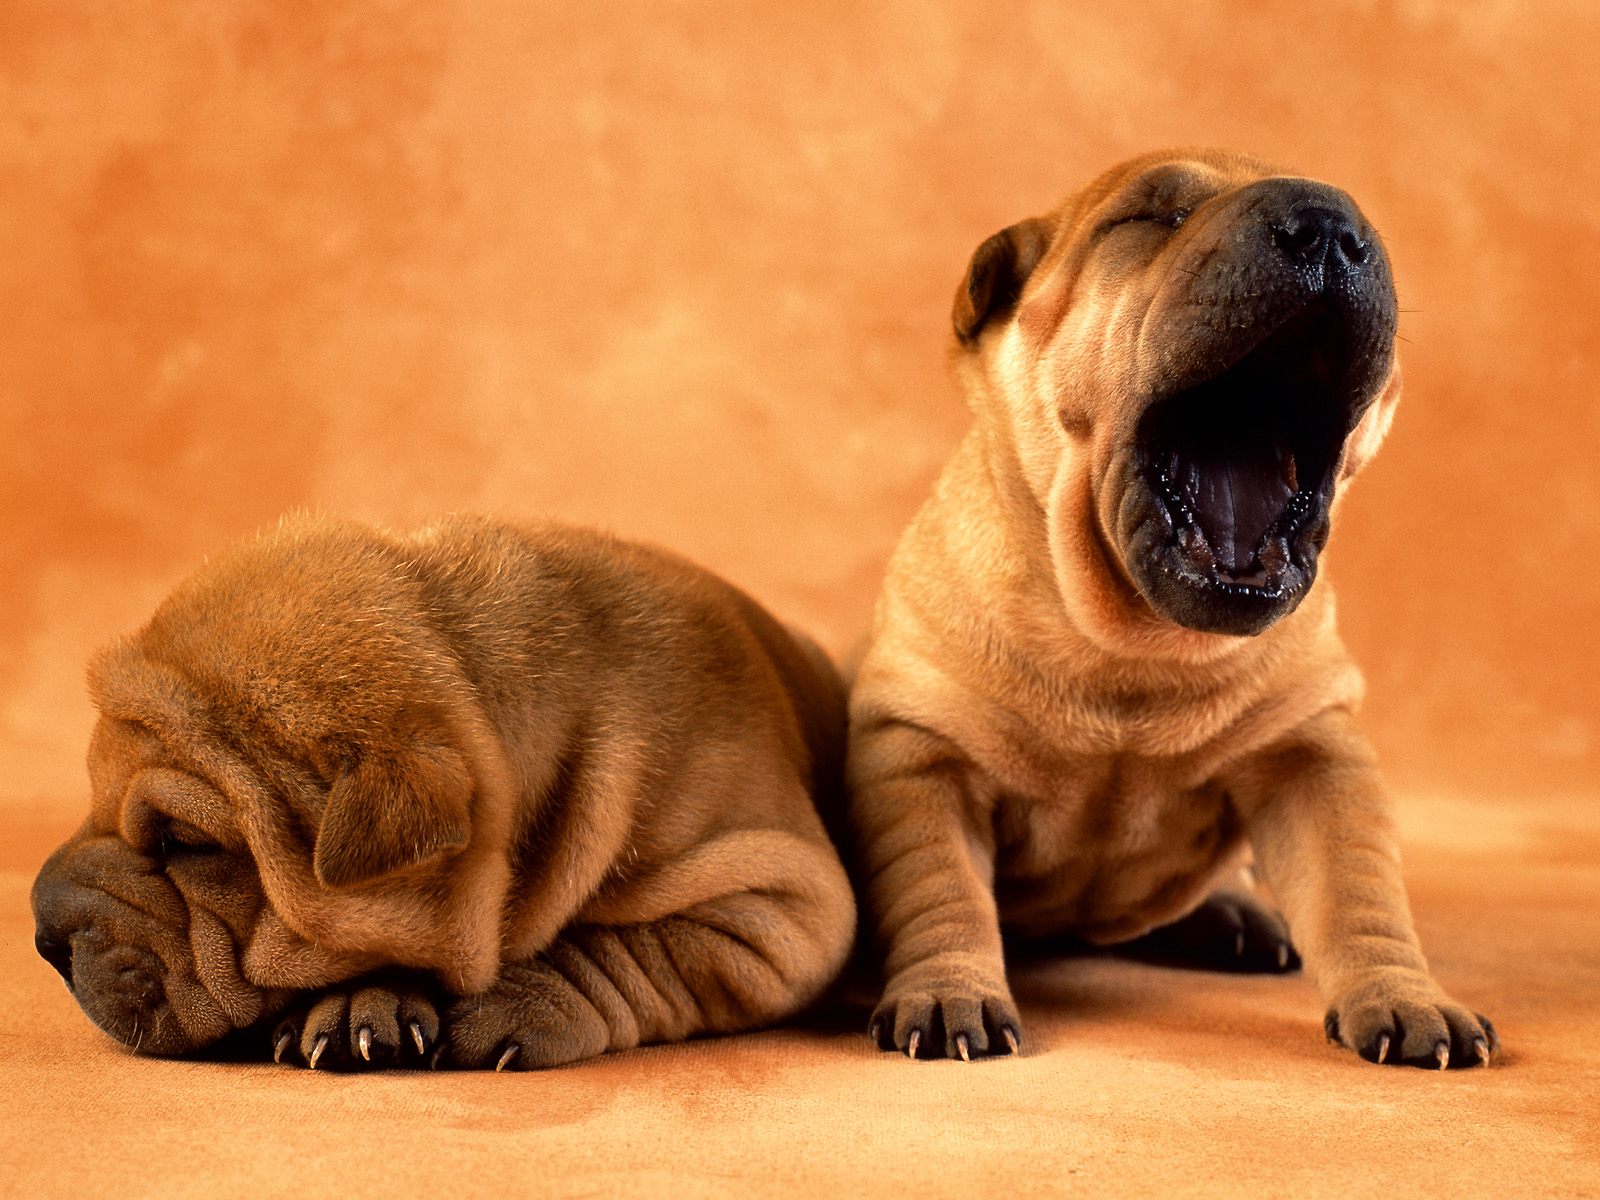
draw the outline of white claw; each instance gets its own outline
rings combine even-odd
[[[1289,946],[1285,943],[1280,943],[1277,949],[1277,960],[1279,968],[1283,969],[1287,968],[1289,960]]]
[[[496,1072],[503,1071],[512,1060],[518,1053],[520,1049],[519,1045],[513,1043],[502,1054],[495,1067]]]
[[[274,1045],[273,1058],[274,1063],[281,1063],[284,1054],[292,1042],[293,1034],[285,1031],[277,1040]]]
[[[956,1048],[960,1058],[964,1061],[970,1061],[970,1053],[968,1037],[964,1034],[958,1034],[954,1040]]]
[[[913,1030],[910,1035],[907,1048],[907,1052],[908,1058],[915,1060],[921,1039],[921,1034],[920,1030]]]
[[[1489,1067],[1491,1054],[1488,1044],[1485,1040],[1480,1038],[1475,1040],[1474,1045],[1474,1049],[1480,1064],[1485,1067]]]
[[[426,1052],[426,1046],[423,1032],[420,1026],[417,1022],[411,1022],[408,1027],[419,1055]]]
[[[1019,1041],[1015,1032],[1008,1026],[1003,1029],[1003,1035],[1009,1047],[1011,1054],[1015,1055],[1019,1053]]]
[[[308,1059],[308,1067],[312,1070],[316,1069],[319,1060],[328,1045],[329,1039],[327,1035],[320,1035],[315,1042],[311,1053]]]
[[[1388,1034],[1381,1035],[1378,1052],[1376,1060],[1378,1064],[1382,1064],[1386,1062],[1391,1040]]]
[[[1435,1055],[1441,1071],[1448,1068],[1450,1057],[1449,1045],[1446,1043],[1438,1043],[1436,1046]]]
[[[358,1050],[364,1061],[371,1061],[370,1049],[372,1040],[372,1033],[369,1028],[363,1027],[358,1032]]]

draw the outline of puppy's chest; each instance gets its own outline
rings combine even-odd
[[[1215,781],[1194,786],[1178,778],[1167,762],[1132,755],[1067,760],[1045,787],[1000,796],[995,808],[996,892],[1004,918],[1012,925],[1040,930],[1075,928],[1089,932],[1125,924],[1130,928],[1180,914],[1240,847],[1240,823],[1225,789]]]
[[[1159,762],[1131,755],[1067,759],[1051,776],[1023,794],[1002,794],[995,807],[995,828],[1000,858],[1024,871],[1048,869],[1067,860],[1085,857],[1130,858],[1157,853],[1233,821],[1232,807],[1223,786],[1214,780],[1193,787]]]

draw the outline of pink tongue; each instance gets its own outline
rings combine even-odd
[[[1195,515],[1221,571],[1234,575],[1244,574],[1253,564],[1265,533],[1283,510],[1294,492],[1286,480],[1279,448],[1269,436],[1251,444],[1228,446],[1226,457],[1201,454],[1184,461],[1182,477]]]

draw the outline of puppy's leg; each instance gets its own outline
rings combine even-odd
[[[1244,771],[1238,791],[1261,872],[1281,902],[1308,969],[1329,1006],[1325,1023],[1328,1034],[1369,1060],[1437,1068],[1486,1064],[1498,1041],[1491,1023],[1450,999],[1431,978],[1412,927],[1389,805],[1368,747],[1346,713],[1332,712],[1318,719],[1290,746],[1260,757]]]
[[[1022,1024],[1007,984],[993,885],[995,846],[986,803],[978,797],[975,768],[952,745],[920,729],[897,724],[853,734],[850,752],[852,834],[883,958],[885,992],[868,1026],[880,1048],[901,1050],[910,1056],[963,1058],[1017,1051]]]
[[[1282,918],[1257,895],[1242,871],[1238,879],[1214,891],[1194,910],[1178,920],[1132,941],[1114,947],[1117,953],[1149,962],[1211,970],[1245,973],[1283,973],[1299,970],[1301,963]]]
[[[792,877],[701,902],[676,913],[636,925],[573,925],[534,959],[505,965],[496,983],[484,993],[460,998],[445,1016],[446,1063],[453,1066],[523,1069],[550,1067],[638,1045],[753,1029],[792,1015],[817,998],[834,979],[849,952],[856,917],[848,882],[837,860],[810,847],[790,865],[798,869]]]
[[[295,1004],[275,1024],[272,1036],[274,1061],[300,1063],[313,1069],[367,1070],[391,1066],[422,1066],[438,1042],[442,992],[429,976],[420,973],[396,970],[379,972],[308,994]]]

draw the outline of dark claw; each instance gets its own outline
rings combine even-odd
[[[273,1055],[273,1063],[281,1063],[283,1055],[294,1040],[293,1031],[285,1030],[278,1037],[274,1044]]]

